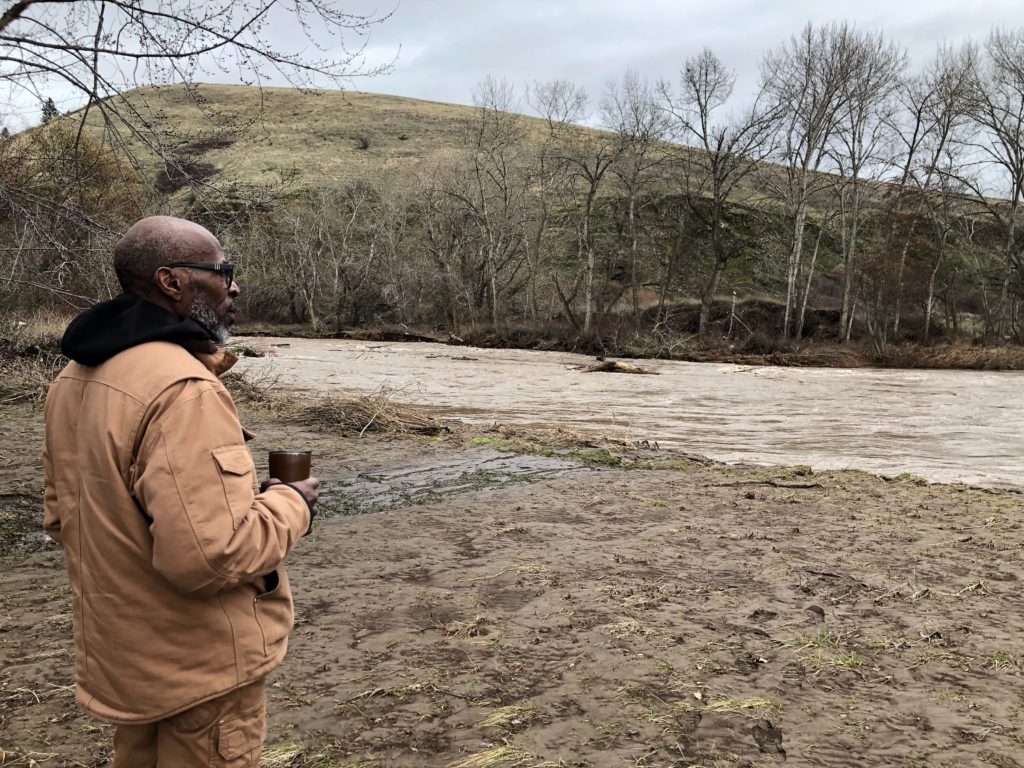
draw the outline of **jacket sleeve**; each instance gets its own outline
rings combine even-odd
[[[163,394],[155,406],[137,455],[133,491],[142,508],[152,518],[153,567],[182,593],[208,596],[252,581],[275,570],[309,527],[310,514],[304,499],[296,490],[280,484],[257,496],[255,467],[229,394],[218,384],[201,380],[191,380],[178,383]]]

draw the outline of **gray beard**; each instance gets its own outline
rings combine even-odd
[[[197,322],[205,328],[218,343],[223,344],[230,338],[229,329],[218,318],[215,310],[201,294],[196,294],[189,308],[189,317]]]

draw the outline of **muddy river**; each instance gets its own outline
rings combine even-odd
[[[651,376],[584,372],[578,368],[593,363],[593,358],[565,353],[481,349],[433,344],[261,338],[255,343],[274,346],[275,356],[242,359],[240,369],[276,377],[282,386],[313,392],[390,390],[396,401],[421,406],[446,416],[483,423],[556,424],[625,435],[725,461],[764,464],[808,464],[816,469],[856,468],[889,475],[907,472],[932,480],[1024,489],[1024,405],[1019,394],[1024,375],[1014,372],[988,372],[778,368],[660,361],[633,361],[659,373]]]

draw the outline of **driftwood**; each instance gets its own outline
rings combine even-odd
[[[657,371],[646,369],[631,363],[616,361],[603,361],[594,365],[588,366],[582,368],[583,372],[599,372],[622,373],[652,375],[658,375]]]

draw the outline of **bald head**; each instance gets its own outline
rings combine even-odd
[[[188,220],[165,216],[153,216],[141,220],[130,227],[114,248],[114,264],[115,272],[123,290],[142,296],[152,294],[156,289],[154,282],[156,270],[162,266],[177,262],[205,261],[215,256],[221,249],[217,240],[206,228]]]

